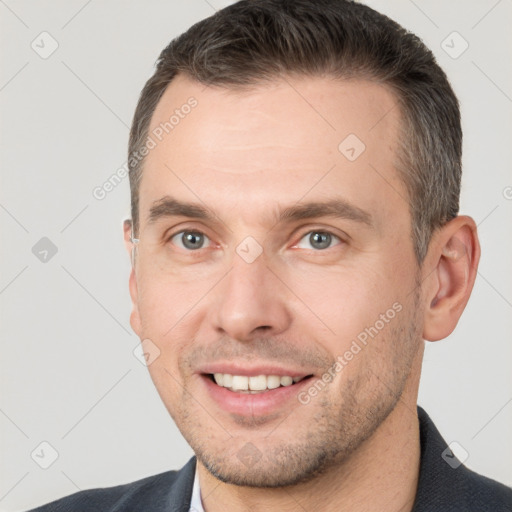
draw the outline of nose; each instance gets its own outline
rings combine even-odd
[[[262,255],[250,264],[240,258],[235,256],[231,269],[224,279],[220,286],[216,287],[216,292],[211,311],[211,319],[216,332],[239,341],[249,341],[256,336],[266,335],[271,336],[279,334],[286,330],[290,325],[292,316],[287,306],[291,300],[283,283],[267,265],[265,259]]]

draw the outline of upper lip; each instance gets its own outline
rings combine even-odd
[[[272,375],[280,376],[305,377],[313,373],[296,368],[285,368],[282,366],[274,364],[263,364],[249,365],[246,363],[242,363],[238,364],[234,362],[224,363],[211,363],[203,365],[197,372],[203,374],[213,374],[218,373],[245,376]]]

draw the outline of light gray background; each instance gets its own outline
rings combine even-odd
[[[139,341],[129,327],[128,262],[122,242],[121,221],[129,215],[129,190],[127,178],[100,202],[91,193],[124,164],[129,126],[139,92],[149,76],[160,50],[175,36],[229,2],[209,0],[132,2],[89,0],[30,1],[0,0],[1,73],[0,78],[2,184],[0,191],[1,254],[0,293],[2,335],[0,421],[1,437],[0,510],[19,511],[85,488],[114,485],[182,466],[192,454],[159,399],[145,368],[131,353]],[[510,265],[512,258],[512,175],[510,171],[512,120],[511,32],[512,4],[511,0],[397,1],[372,0],[368,3],[418,34],[436,54],[461,101],[464,127],[464,176],[461,213],[472,215],[479,225],[483,254],[473,296],[456,330],[447,340],[427,345],[420,399],[448,442],[457,441],[469,454],[467,466],[512,486],[512,381],[511,372],[512,284]],[[469,43],[469,48],[455,60],[440,45],[455,30]],[[44,264],[31,251],[40,238],[49,237],[59,251]],[[47,30],[60,46],[45,60],[31,48],[32,41],[49,50],[51,41],[38,34]],[[58,452],[58,460],[44,470],[30,456],[42,463],[52,452],[38,445],[45,440]],[[461,39],[450,38],[446,44],[460,50]]]

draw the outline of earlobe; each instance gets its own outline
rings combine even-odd
[[[480,248],[475,223],[470,217],[460,216],[447,223],[438,233],[431,249],[430,260],[434,262],[434,268],[429,279],[431,283],[425,311],[425,316],[423,338],[430,341],[435,341],[445,338],[453,331],[469,299],[475,280],[480,254]]]

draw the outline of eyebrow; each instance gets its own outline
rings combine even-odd
[[[372,227],[374,226],[372,216],[366,211],[340,198],[335,198],[322,203],[317,201],[294,205],[283,210],[277,210],[277,222],[290,222],[318,217],[331,217],[344,219],[357,222]],[[152,224],[163,218],[176,216],[180,216],[214,222],[218,218],[211,210],[204,206],[197,204],[187,202],[183,202],[169,196],[166,196],[154,202],[150,209],[148,223]]]

